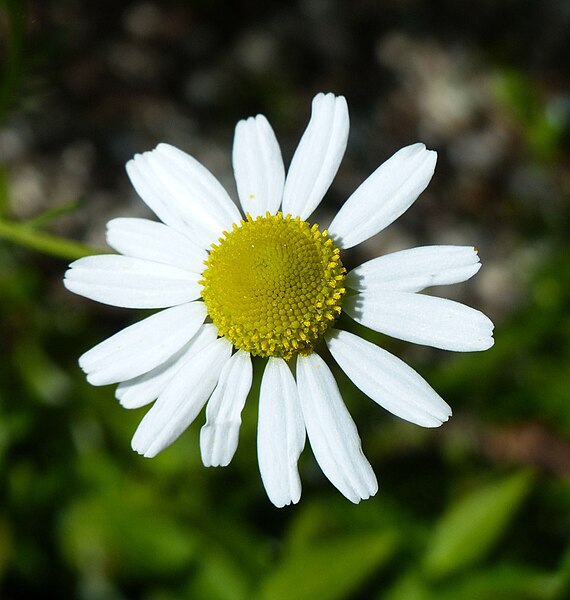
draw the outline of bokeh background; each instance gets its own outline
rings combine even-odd
[[[309,0],[305,1],[141,0],[0,0],[0,598],[259,600],[563,600],[570,597],[570,134],[570,4],[564,0],[482,0],[476,4],[453,0]],[[130,450],[130,439],[145,409],[125,411],[114,398],[112,388],[89,387],[76,363],[79,354],[143,315],[100,305],[66,293],[60,281],[68,262],[83,247],[59,242],[50,235],[104,248],[104,222],[115,216],[149,216],[125,177],[124,162],[162,140],[181,147],[207,165],[236,197],[231,168],[232,131],[236,120],[262,111],[273,122],[287,163],[308,120],[311,97],[320,90],[346,95],[352,117],[347,155],[317,220],[326,226],[341,203],[374,168],[403,145],[421,140],[440,154],[432,185],[395,225],[346,256],[348,266],[378,254],[417,245],[446,243],[478,245],[484,267],[471,282],[435,291],[484,310],[496,323],[496,346],[486,353],[461,355],[401,343],[374,333],[366,335],[413,365],[455,409],[453,419],[438,430],[425,430],[394,418],[357,391],[342,374],[335,372],[381,486],[377,497],[355,506],[345,499],[325,480],[307,447],[299,464],[304,488],[300,505],[277,510],[266,499],[256,467],[256,398],[245,407],[239,450],[228,469],[205,469],[200,463],[198,435],[203,415],[175,444],[151,461]],[[356,331],[348,318],[342,326]]]

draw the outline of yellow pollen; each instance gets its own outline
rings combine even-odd
[[[276,356],[288,360],[297,354],[308,354],[341,312],[341,302],[346,290],[342,285],[346,272],[340,258],[340,250],[335,247],[326,230],[321,232],[317,226],[287,215],[266,213],[265,217],[250,217],[233,226],[230,232],[224,232],[218,243],[212,245],[201,282],[203,298],[212,322],[217,326],[220,336],[225,336],[235,347],[263,357]]]

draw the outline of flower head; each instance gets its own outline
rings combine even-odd
[[[95,300],[120,307],[163,309],[95,346],[79,359],[92,385],[119,383],[116,394],[124,408],[137,408],[154,402],[133,436],[132,448],[147,457],[155,456],[182,434],[206,404],[206,422],[201,431],[201,454],[205,466],[228,465],[237,449],[241,413],[252,384],[252,355],[266,358],[260,389],[258,428],[258,459],[262,479],[270,500],[278,507],[298,501],[302,492],[297,463],[308,436],[314,454],[325,475],[350,501],[357,502],[377,493],[377,479],[362,451],[358,432],[343,402],[331,370],[317,352],[317,343],[324,341],[339,366],[366,395],[397,416],[425,427],[436,427],[449,418],[452,410],[414,370],[385,350],[334,325],[341,311],[373,330],[408,341],[456,351],[485,350],[493,344],[491,321],[479,311],[449,300],[417,293],[428,287],[465,281],[478,271],[481,265],[474,247],[434,246],[405,250],[373,259],[346,273],[340,252],[373,236],[399,217],[428,185],[435,169],[436,153],[419,143],[403,148],[383,164],[348,198],[326,231],[308,221],[333,180],[345,150],[349,126],[346,100],[328,93],[314,97],[311,119],[294,155],[286,177],[278,142],[266,118],[260,115],[239,122],[235,132],[233,163],[242,214],[214,176],[193,158],[166,143],[129,161],[127,171],[134,187],[161,222],[123,217],[108,222],[107,241],[119,254],[87,257],[72,263],[63,281],[69,290]]]

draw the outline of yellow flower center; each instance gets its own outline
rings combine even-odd
[[[345,292],[343,285],[346,271],[340,259],[340,253],[326,231],[320,232],[318,226],[287,215],[267,213],[265,217],[248,218],[233,225],[233,229],[212,246],[201,281],[203,298],[212,321],[217,327],[220,335],[229,339],[235,347],[263,357],[276,356],[288,360],[299,353],[308,354],[341,312],[341,302]]]

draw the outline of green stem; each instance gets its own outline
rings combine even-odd
[[[87,245],[33,229],[26,225],[7,221],[0,219],[0,237],[21,246],[53,256],[69,260],[73,260],[90,255],[107,253],[108,251],[91,247]]]

